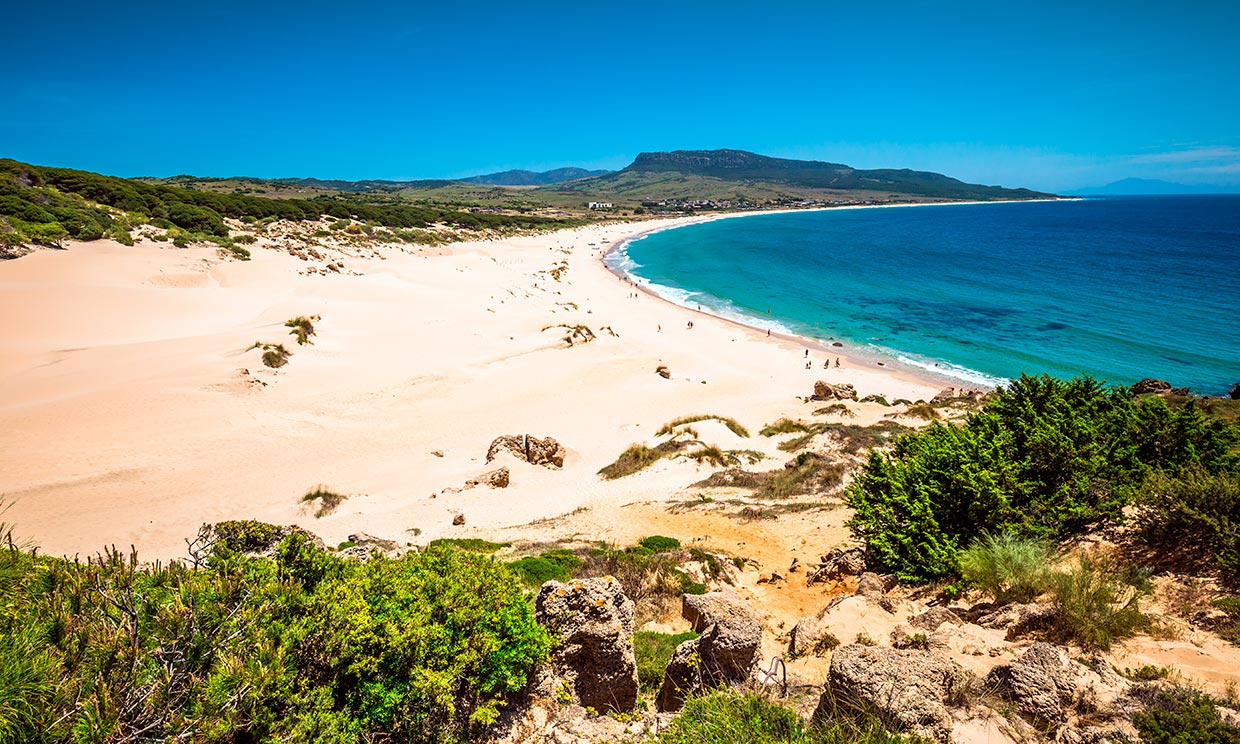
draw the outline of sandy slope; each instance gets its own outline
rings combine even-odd
[[[684,413],[715,412],[736,417],[754,430],[782,415],[802,413],[814,379],[851,380],[860,391],[915,398],[931,396],[940,385],[846,363],[842,370],[804,370],[804,347],[679,308],[634,290],[597,261],[607,243],[651,226],[648,222],[454,246],[442,256],[389,250],[372,259],[346,258],[348,274],[306,275],[307,263],[279,251],[257,249],[251,262],[222,261],[211,248],[177,249],[147,242],[131,248],[101,241],[0,263],[0,491],[11,506],[4,518],[50,553],[93,552],[106,542],[137,545],[144,557],[177,556],[200,523],[238,517],[301,523],[334,542],[357,530],[418,541],[437,536],[518,525],[588,506],[594,511],[671,492],[701,477],[691,464],[661,463],[653,472],[610,484],[594,474],[631,442],[647,440],[664,421]],[[562,472],[517,463],[508,490],[477,489],[433,496],[483,471],[488,442],[506,432],[554,436],[570,449]],[[318,520],[299,509],[299,497],[320,482],[352,496],[336,514]],[[287,343],[295,355],[279,372],[262,367],[259,351],[244,351],[255,340]],[[314,346],[296,347],[282,322],[300,314],[322,316]],[[556,323],[590,325],[598,339],[566,349],[560,330],[541,330]],[[557,281],[547,273],[560,260],[570,267]],[[671,381],[653,373],[658,364],[671,366]],[[468,517],[465,528],[450,525],[458,511]]]

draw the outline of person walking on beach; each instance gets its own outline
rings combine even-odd
[[[808,358],[809,356],[809,351],[807,348],[805,351],[805,357]]]
[[[838,368],[840,367],[840,360],[841,359],[837,358],[835,360],[835,367]]]

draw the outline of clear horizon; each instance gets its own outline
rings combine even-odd
[[[0,156],[121,176],[233,176],[403,180],[463,177],[512,169],[622,168],[640,151],[733,148],[779,157],[841,162],[859,168],[910,168],[938,172],[970,182],[1064,192],[1136,177],[1200,186],[1240,188],[1240,98],[1232,92],[1240,73],[1240,3],[1217,1],[1170,8],[1152,3],[1001,5],[979,3],[893,2],[878,10],[805,4],[758,15],[738,4],[586,6],[552,1],[532,8],[479,1],[465,9],[373,3],[351,17],[324,3],[241,4],[232,0],[193,9],[139,1],[104,7],[75,0],[60,5],[14,7],[12,48],[0,88],[13,114],[0,121]]]

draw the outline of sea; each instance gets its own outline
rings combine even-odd
[[[1067,377],[1086,374],[1111,384],[1131,384],[1143,378],[1159,378],[1198,394],[1225,395],[1240,378],[1240,195],[1103,197],[1073,200],[838,209],[765,214],[715,220],[646,234],[615,248],[605,260],[664,298],[752,325],[825,343],[839,341],[864,358],[918,369],[970,385],[994,386],[1025,373]]]

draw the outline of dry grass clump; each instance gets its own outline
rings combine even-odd
[[[715,414],[700,414],[679,417],[665,424],[656,432],[656,436],[672,434],[677,427],[702,421],[713,420],[721,422],[730,430],[739,437],[748,438],[750,435],[747,429],[732,418]]]
[[[760,430],[759,434],[764,437],[771,437],[781,434],[797,432],[807,432],[811,431],[811,425],[801,421],[785,418],[781,418],[774,422],[765,426]]]
[[[349,496],[330,491],[325,485],[318,485],[311,489],[300,500],[308,508],[317,502],[317,508],[315,512],[315,518],[321,518],[334,512]]]
[[[278,368],[287,364],[288,358],[293,354],[281,344],[274,344],[257,341],[246,350],[260,349],[263,350],[262,360],[265,366],[272,368]]]
[[[648,467],[664,457],[672,455],[689,446],[689,442],[680,440],[672,440],[662,443],[652,448],[642,444],[634,444],[629,447],[618,457],[616,461],[600,469],[598,473],[606,479],[613,480],[633,474]]]
[[[846,405],[842,403],[835,403],[816,409],[811,413],[814,415],[838,415],[844,418],[855,418],[856,413]]]
[[[314,343],[309,339],[317,334],[314,326],[314,322],[320,320],[320,315],[310,316],[298,316],[285,322],[285,327],[291,328],[290,333],[296,337],[298,345],[304,345]]]
[[[694,485],[698,487],[733,487],[753,490],[757,499],[786,499],[794,496],[829,492],[838,488],[849,468],[846,463],[834,462],[809,453],[804,453],[786,467],[778,470],[763,472],[751,472],[735,469],[719,472]]]
[[[552,329],[560,328],[565,330],[565,335],[561,338],[570,348],[577,343],[588,343],[596,338],[595,334],[588,326],[580,324],[571,325],[567,324],[556,324],[545,326],[540,330],[545,331]]]

